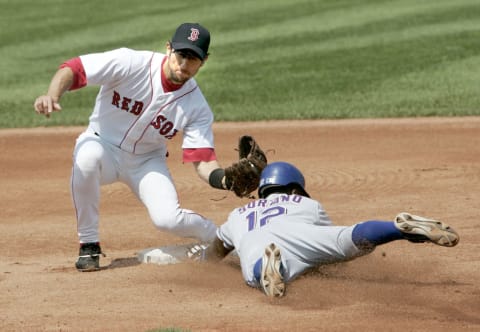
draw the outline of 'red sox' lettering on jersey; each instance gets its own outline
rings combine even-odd
[[[165,117],[165,116],[161,114],[157,116],[157,118],[150,124],[156,129],[158,129],[159,134],[163,136],[168,139],[170,139],[174,137],[178,131],[178,130],[174,129],[174,124]]]
[[[124,97],[121,96],[117,91],[113,91],[112,104],[118,108],[119,108],[135,115],[139,115],[142,111],[144,106],[144,102],[135,100],[132,106],[132,98]]]
[[[116,106],[117,108],[128,112],[134,115],[138,116],[142,112],[144,105],[143,101],[134,100],[132,103],[132,98],[122,97],[118,92],[114,90],[112,100],[112,105]],[[168,139],[172,139],[176,134],[178,130],[174,128],[174,124],[165,117],[164,115],[160,114],[150,123],[154,128],[158,130],[158,133]]]
[[[212,128],[213,114],[194,78],[189,80],[178,90],[168,92],[164,91],[161,80],[161,70],[165,55],[160,53],[145,51],[135,51],[125,48],[111,51],[80,56],[82,62],[85,69],[88,85],[101,85],[93,112],[90,118],[89,131],[98,133],[105,140],[125,151],[137,154],[142,154],[157,150],[162,155],[167,153],[166,141],[175,137],[178,132],[183,132],[183,141],[182,148],[186,149],[205,148],[214,148]],[[192,31],[191,38],[198,38],[196,33]]]

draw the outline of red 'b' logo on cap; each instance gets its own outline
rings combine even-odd
[[[195,28],[191,28],[191,32],[189,37],[187,39],[193,42],[194,41],[198,40],[199,36],[199,30]]]

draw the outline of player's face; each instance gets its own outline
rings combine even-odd
[[[204,62],[192,53],[187,51],[179,50],[178,51],[174,50],[167,44],[167,53],[168,59],[165,70],[166,75],[168,79],[174,83],[178,84],[182,84],[191,78],[194,77]]]

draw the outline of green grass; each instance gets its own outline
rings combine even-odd
[[[178,24],[187,21],[199,21],[212,32],[211,57],[197,77],[218,121],[243,121],[247,120],[387,117],[480,115],[479,76],[476,69],[480,66],[480,3],[476,0],[263,0],[195,0],[171,1],[145,0],[134,2],[129,0],[101,1],[46,0],[40,1],[14,0],[0,0],[0,128],[63,125],[86,125],[98,88],[90,87],[66,94],[62,100],[63,111],[48,119],[35,115],[32,105],[35,98],[46,91],[51,77],[61,62],[77,55],[123,47],[164,51],[164,46]]]

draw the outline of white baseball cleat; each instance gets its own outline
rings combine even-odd
[[[284,295],[286,288],[286,286],[283,280],[283,277],[280,272],[281,262],[281,254],[279,248],[277,248],[275,244],[273,242],[265,248],[265,252],[262,258],[262,265],[261,278],[260,283],[265,294],[269,297],[280,297]]]
[[[439,221],[418,216],[403,212],[397,215],[395,219],[395,225],[402,233],[407,234],[406,239],[412,242],[424,242],[428,241],[441,246],[452,247],[458,244],[459,240],[459,236],[457,232],[445,223]]]

